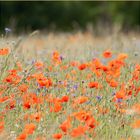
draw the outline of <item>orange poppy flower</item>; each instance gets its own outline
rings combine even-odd
[[[75,67],[79,65],[79,62],[75,61],[73,61],[69,64],[74,67]]]
[[[137,120],[132,124],[132,128],[140,128],[140,120]]]
[[[7,96],[2,97],[0,99],[0,103],[4,102],[10,98]]]
[[[118,59],[123,60],[127,58],[129,56],[127,54],[123,53],[122,53],[118,55]]]
[[[109,68],[108,67],[103,65],[102,68],[102,69],[104,72],[108,72],[109,70]]]
[[[93,69],[95,66],[96,70],[97,70],[102,68],[102,64],[99,59],[95,58],[95,60],[94,58],[92,62],[93,66]]]
[[[85,69],[87,65],[86,64],[82,64],[78,66],[79,71],[80,70],[84,70]]]
[[[133,105],[132,109],[137,113],[140,114],[140,104],[137,104]]]
[[[48,78],[48,80],[46,77],[42,76],[43,77],[38,77],[37,80],[38,83],[41,87],[46,86],[47,88],[51,86],[52,86],[52,80]]]
[[[7,48],[3,48],[1,49],[0,50],[0,55],[5,55],[9,54],[9,49]]]
[[[57,51],[53,52],[53,54],[52,59],[54,63],[55,61],[55,66],[56,66],[61,63],[61,58],[58,52]]]
[[[80,111],[78,112],[76,112],[71,115],[73,116],[78,120],[82,122],[85,122],[89,117],[90,119],[91,113],[90,112]]]
[[[124,63],[120,60],[113,60],[108,62],[108,67],[110,70],[114,72],[115,71],[120,69],[120,68]],[[114,74],[114,73],[113,72],[113,74]]]
[[[86,125],[90,127],[91,128],[95,128],[96,120],[95,121],[94,117],[89,117],[86,121]]]
[[[15,85],[19,83],[21,79],[21,77],[17,74],[17,70],[13,69],[8,71],[9,73],[9,75],[4,79],[4,83],[5,82],[12,84],[16,84]]]
[[[137,89],[136,87],[135,94],[134,96],[137,96],[140,91],[140,87],[138,87]]]
[[[68,73],[67,73],[65,78],[68,79],[72,78],[70,77],[72,76]]]
[[[55,139],[61,139],[62,138],[62,134],[60,133],[56,133],[58,134],[54,134],[53,137]]]
[[[24,116],[24,120],[28,120],[29,118],[29,114],[25,114]]]
[[[75,138],[80,136],[84,135],[87,129],[87,127],[85,126],[78,126],[78,127],[73,129],[71,133],[71,136]]]
[[[50,111],[53,112],[58,112],[62,110],[62,107],[60,103],[59,102],[55,102],[54,105],[54,107],[50,107]]]
[[[32,104],[28,101],[24,102],[23,105],[24,109],[30,109],[31,105]]]
[[[93,74],[88,74],[87,77],[87,79],[91,79],[92,75]]]
[[[23,84],[19,86],[18,89],[22,92],[27,92],[28,88],[29,87],[25,84]]]
[[[63,65],[62,67],[61,65],[61,70],[65,70],[68,69],[69,66],[67,65]]]
[[[27,134],[25,133],[23,133],[19,135],[16,139],[17,140],[26,140],[27,136]]]
[[[61,99],[61,102],[68,102],[69,98],[69,97],[65,95],[65,97],[64,95]]]
[[[71,70],[71,72],[74,76],[76,73],[76,71],[75,70]]]
[[[104,114],[102,115],[109,113],[109,109],[107,108],[105,108],[98,106],[98,109],[99,113]]]
[[[71,119],[69,117],[67,120],[63,122],[60,126],[61,130],[66,133],[71,126]]]
[[[17,62],[16,65],[18,69],[18,71],[22,71],[22,66],[20,62]]]
[[[35,132],[36,126],[32,123],[28,124],[26,124],[24,129],[24,133],[25,132],[28,134],[33,134],[34,130]]]
[[[6,107],[6,109],[11,109],[15,108],[16,102],[15,100],[11,100]]]
[[[4,127],[4,121],[0,122],[0,133],[3,131]]]
[[[12,69],[8,71],[10,75],[16,76],[18,71],[16,69]]]
[[[0,91],[0,97],[4,92],[5,91]]]
[[[53,69],[53,67],[52,66],[48,66],[48,70],[51,72]]]
[[[118,86],[118,82],[114,81],[116,80],[111,80],[110,82],[109,80],[109,85],[112,87],[117,87]]]
[[[42,63],[44,62],[38,61],[34,64],[37,69],[43,68],[44,64]]]
[[[40,122],[41,118],[41,114],[42,113],[38,112],[34,114],[31,114],[30,119],[32,120],[36,120],[36,122]]]
[[[81,97],[77,97],[79,98],[75,100],[75,103],[80,104],[84,103],[88,101],[88,97],[84,96],[79,96]]]
[[[116,93],[116,98],[120,99],[124,99],[126,95],[124,91],[122,90],[120,90],[120,91]]]
[[[54,60],[58,60],[60,57],[59,58],[59,53],[56,51],[54,51],[53,54],[53,58]]]
[[[103,54],[104,58],[108,58],[112,57],[112,53],[111,52],[107,50],[107,52],[106,50]]]
[[[98,88],[99,87],[99,83],[97,82],[90,82],[88,85],[89,88]]]

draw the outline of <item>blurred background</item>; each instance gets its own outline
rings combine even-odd
[[[8,1],[0,1],[0,31],[3,32],[5,27],[11,28],[15,33],[31,31],[38,29],[44,31],[59,31],[90,30],[96,30],[96,32],[102,31],[108,29],[110,32],[115,26],[119,26],[123,32],[131,31],[135,31],[139,32],[140,26],[140,1],[134,1],[130,2],[128,1],[116,2],[98,1],[86,2],[73,1],[69,2],[69,1],[58,2],[44,1],[39,2],[39,1],[22,2],[18,1],[12,2],[13,1],[6,2]]]

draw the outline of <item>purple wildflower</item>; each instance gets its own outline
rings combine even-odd
[[[98,100],[101,100],[102,97],[100,96],[96,96],[97,101]]]
[[[78,87],[78,85],[75,85],[73,87],[76,91]]]
[[[61,60],[65,59],[64,58],[61,54],[60,59]]]
[[[116,100],[118,101],[116,102],[121,103],[122,101],[122,99],[120,98]]]

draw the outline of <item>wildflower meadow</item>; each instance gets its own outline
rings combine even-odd
[[[54,33],[42,34],[36,31],[28,35],[18,36],[8,35],[9,30],[7,29],[6,35],[0,37],[0,43],[0,140],[140,140],[140,40],[140,36],[135,34],[129,34],[125,35],[121,33],[113,33],[113,34],[101,37],[97,37],[88,32],[66,33]]]

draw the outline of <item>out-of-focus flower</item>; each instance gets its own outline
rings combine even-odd
[[[0,55],[5,55],[9,54],[9,48],[4,48],[0,49]]]
[[[97,100],[101,101],[100,100],[103,98],[100,96],[96,96]]]
[[[5,29],[6,35],[7,33],[13,31],[11,29],[6,27]]]
[[[105,51],[103,54],[104,58],[108,58],[112,57],[112,53],[109,51]]]
[[[53,137],[55,139],[61,139],[62,138],[62,134],[60,133],[56,133],[58,134],[54,134]]]

